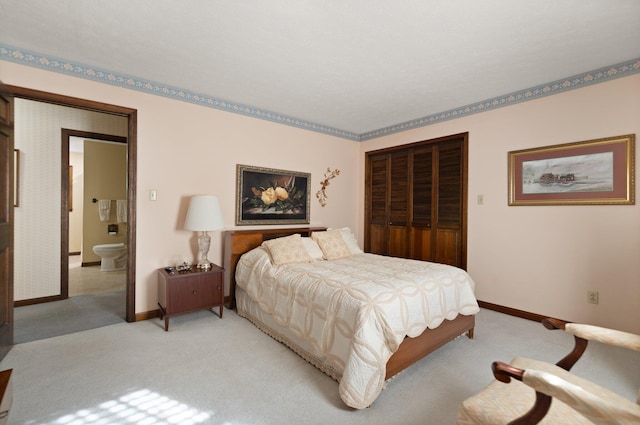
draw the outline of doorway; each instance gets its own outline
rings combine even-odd
[[[62,208],[61,221],[61,294],[68,296],[94,294],[120,288],[119,281],[126,282],[125,270],[101,272],[99,257],[92,252],[92,247],[97,244],[126,243],[127,223],[126,211],[117,211],[122,206],[115,203],[126,199],[126,151],[127,137],[68,129],[63,129],[61,148],[62,152],[61,199]],[[109,198],[109,212],[107,217],[98,217],[96,198]],[[114,232],[107,232],[113,226]],[[85,159],[85,151],[90,152]]]
[[[135,308],[135,268],[136,226],[136,188],[137,126],[137,111],[133,109],[39,91],[13,86],[7,86],[11,95],[18,98],[102,113],[126,117],[127,121],[127,196],[126,194],[128,225],[126,239],[128,248],[127,252],[125,318],[128,323],[136,321]],[[61,274],[66,268],[68,277],[68,237],[60,239],[60,258]],[[35,300],[39,302],[44,302],[55,299],[65,299],[68,295],[68,280],[66,293],[62,292],[58,295],[48,296]],[[68,203],[62,201],[61,210],[67,213]],[[69,182],[61,182],[61,189],[67,186]],[[13,303],[15,306],[24,305],[18,301]]]

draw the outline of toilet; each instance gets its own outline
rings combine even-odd
[[[101,271],[111,271],[122,270],[126,268],[127,260],[127,246],[123,243],[117,243],[115,244],[101,244],[93,247],[93,252],[97,255],[101,257]]]

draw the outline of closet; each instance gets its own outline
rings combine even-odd
[[[468,133],[454,135],[370,152],[366,152],[365,198],[365,251],[378,254],[444,263],[466,268],[467,166]]]

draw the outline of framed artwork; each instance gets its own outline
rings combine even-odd
[[[20,174],[20,149],[14,149],[14,173],[13,177],[14,185],[13,190],[14,188],[14,199],[13,201],[14,207],[19,207],[19,196],[20,186],[19,182]]]
[[[509,172],[509,205],[606,205],[610,204],[631,205],[635,204],[635,134],[620,136],[544,147],[508,152]]]
[[[310,208],[309,201],[311,173],[306,173],[243,165],[237,164],[236,169],[236,225],[309,224]]]

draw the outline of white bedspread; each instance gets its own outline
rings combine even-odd
[[[361,409],[371,405],[383,388],[386,371],[386,363],[406,336],[417,337],[427,328],[436,328],[446,319],[453,320],[458,314],[472,315],[480,311],[474,295],[474,282],[464,270],[447,265],[368,254],[358,254],[338,260],[272,266],[269,255],[264,248],[259,247],[243,255],[238,264],[235,281],[265,312],[273,316],[277,323],[286,327],[313,347],[313,355],[341,374],[339,392],[342,399],[348,406]]]

